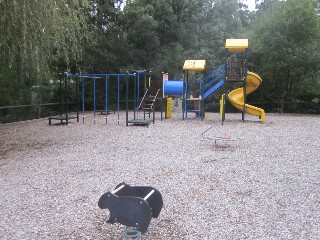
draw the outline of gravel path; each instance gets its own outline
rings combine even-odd
[[[123,181],[131,185],[153,186],[163,194],[164,206],[158,219],[152,219],[148,231],[140,239],[320,239],[320,115],[289,115],[267,114],[267,123],[263,124],[254,117],[247,115],[245,123],[241,122],[241,114],[227,114],[225,124],[221,125],[218,114],[209,113],[204,121],[182,121],[180,115],[174,114],[172,119],[157,122],[148,127],[136,126],[125,127],[124,121],[117,125],[117,115],[110,115],[108,125],[103,124],[104,120],[103,116],[98,116],[96,125],[87,117],[85,126],[74,121],[67,126],[58,124],[48,126],[48,120],[44,119],[0,125],[0,239],[123,239],[123,227],[119,224],[111,225],[106,223],[107,211],[100,209],[97,205],[99,197]],[[235,141],[219,141],[215,146],[214,141],[202,141],[200,134],[214,124],[215,126],[208,132],[208,136],[240,136],[243,140]]]

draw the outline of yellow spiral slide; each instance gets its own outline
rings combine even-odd
[[[244,95],[243,86],[242,88],[238,88],[232,91],[228,94],[228,98],[233,106],[240,110],[241,111],[243,111],[244,105]],[[249,94],[257,89],[262,82],[262,80],[259,75],[256,74],[252,72],[248,72],[247,74],[246,83],[246,94]],[[264,124],[266,120],[266,118],[265,112],[263,109],[247,104],[245,104],[245,112],[252,115],[259,116],[259,117]]]

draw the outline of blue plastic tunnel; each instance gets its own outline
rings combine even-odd
[[[164,82],[164,95],[175,96],[184,94],[183,93],[183,81],[181,80],[169,80]]]

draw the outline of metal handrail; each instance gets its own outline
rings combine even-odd
[[[148,88],[146,88],[144,95],[139,105],[136,109],[140,109],[142,104],[143,103],[145,98],[148,91]]]

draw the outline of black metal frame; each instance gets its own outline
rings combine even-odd
[[[242,83],[244,100],[244,104],[242,114],[242,121],[244,122],[245,118],[246,98],[246,84],[247,70],[246,49],[244,52],[240,53],[235,53],[234,55],[228,56],[227,55],[227,60],[225,66],[225,75],[224,92],[224,96],[222,99],[223,108],[222,109],[222,115],[221,119],[223,124],[225,120],[225,115],[227,91],[227,84],[229,83],[233,84],[234,83]]]

